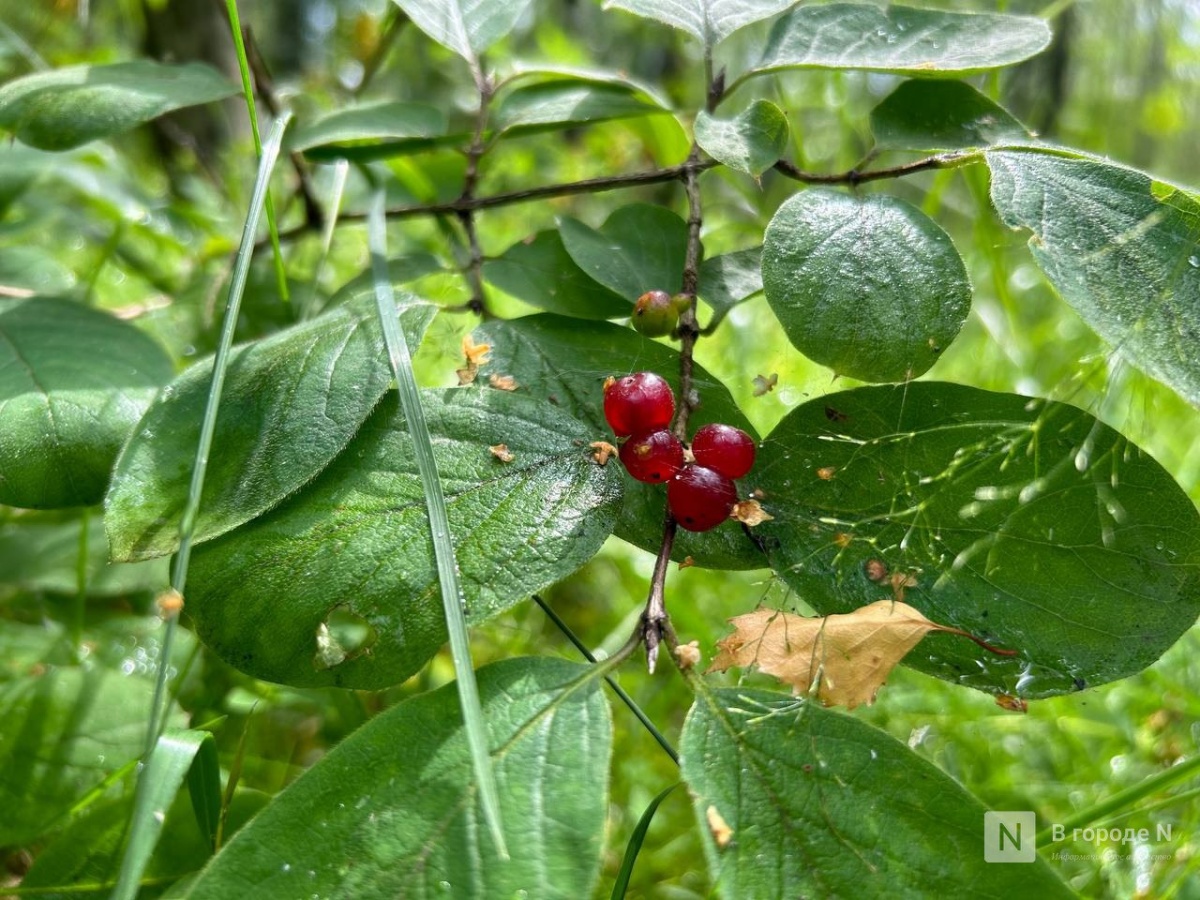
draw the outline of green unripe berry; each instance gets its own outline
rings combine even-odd
[[[672,306],[676,311],[680,316],[690,308],[694,299],[694,295],[686,292],[682,292],[674,295],[671,299]]]
[[[670,334],[677,325],[679,313],[670,294],[661,290],[653,290],[645,293],[637,300],[631,320],[634,328],[640,333],[648,337],[660,337]]]

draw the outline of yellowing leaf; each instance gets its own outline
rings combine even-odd
[[[803,617],[766,608],[730,620],[736,631],[718,643],[719,652],[708,671],[724,671],[733,666],[754,666],[792,686],[796,693],[812,693],[826,705],[843,705],[851,709],[861,703],[870,704],[896,664],[932,630],[963,635],[1002,655],[1013,655],[1013,651],[996,650],[961,630],[932,622],[914,608],[902,602],[881,600],[845,614],[816,618]]]

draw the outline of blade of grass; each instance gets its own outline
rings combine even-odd
[[[445,500],[413,371],[410,351],[401,331],[387,264],[385,202],[382,188],[375,190],[368,217],[368,240],[377,301],[385,340],[402,408],[413,443],[430,523],[445,617],[468,745],[485,817],[499,856],[508,859],[502,828],[499,798],[487,744],[486,732],[470,650],[468,633]]]
[[[1065,835],[1074,829],[1094,823],[1101,819],[1110,817],[1148,797],[1163,791],[1169,786],[1200,774],[1200,753],[1165,770],[1114,794],[1110,797],[1057,823],[1062,828]],[[1052,841],[1053,827],[1044,829],[1036,835],[1036,843],[1040,846],[1060,842]]]
[[[611,896],[612,900],[624,900],[635,863],[652,820],[659,806],[680,783],[678,782],[671,785],[657,795],[651,802],[640,818],[628,842],[619,872],[615,881]]]
[[[255,185],[231,279],[226,309],[213,367],[213,375],[193,467],[188,497],[179,525],[180,546],[173,563],[171,586],[173,594],[179,599],[184,596],[196,516],[199,507],[228,360],[248,274],[270,174],[278,157],[283,135],[292,117],[290,110],[277,119],[260,159]],[[166,693],[168,666],[178,619],[178,608],[167,610],[165,633],[161,649],[146,746],[146,755],[155,747],[162,718],[163,700]]]
[[[214,745],[209,752],[215,757],[216,751],[212,735],[208,731],[182,730],[167,731],[160,737],[148,759],[139,779],[129,836],[116,885],[110,900],[133,900],[139,892],[141,877],[161,834],[167,812],[202,747],[206,742]]]
[[[226,0],[226,4],[237,55],[242,84],[256,152],[261,159],[263,152],[251,74],[236,0]],[[266,197],[266,215],[273,253],[274,267],[280,296],[285,307],[290,306],[290,301],[279,235],[274,212],[274,205],[269,188]]]
[[[630,710],[677,766],[679,762],[678,753],[671,744],[628,693],[610,676],[605,675],[605,680],[618,697]],[[568,626],[542,598],[536,594],[531,597],[541,608],[555,625],[587,660],[593,664],[597,663],[597,659]]]

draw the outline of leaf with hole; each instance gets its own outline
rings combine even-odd
[[[902,599],[933,620],[1019,653],[1004,659],[958,637],[933,633],[906,662],[920,670],[986,691],[1033,698],[1067,692],[1129,676],[1156,661],[1200,616],[1200,513],[1175,481],[1148,455],[1087,413],[1069,405],[936,382],[914,382],[905,386],[864,388],[825,396],[791,411],[762,445],[753,480],[765,493],[762,504],[775,518],[756,529],[779,576],[821,614],[844,613],[879,599]]]
[[[752,689],[727,689],[700,693],[685,722],[681,742],[681,774],[691,790],[697,819],[702,823],[705,853],[713,879],[724,896],[784,900],[799,897],[867,897],[916,898],[964,896],[993,900],[1015,896],[1065,899],[1074,896],[1045,861],[1036,859],[1025,865],[998,865],[985,861],[984,806],[953,779],[885,733],[851,717],[779,693]]]
[[[723,119],[702,110],[698,115],[694,127],[696,141],[706,153],[731,168],[757,177],[770,168],[784,155],[790,134],[787,117],[780,108],[770,101],[759,99],[733,118]]]
[[[396,684],[418,671],[446,640],[430,530],[413,449],[394,398],[387,397],[338,458],[310,484],[279,507],[232,532],[194,549],[186,607],[202,640],[228,663],[258,678],[300,686],[332,685],[370,689]],[[469,622],[480,622],[576,570],[599,550],[615,523],[621,500],[620,476],[613,467],[598,467],[587,450],[588,427],[526,395],[476,387],[422,393],[436,460],[444,485]],[[514,458],[504,463],[487,449],[504,442]]]
[[[223,848],[186,895],[189,900],[242,896],[249,888],[260,900],[291,900],[300,895],[407,898],[436,896],[574,898],[591,896],[597,880],[605,827],[612,736],[609,710],[596,677],[587,667],[553,659],[511,659],[479,669],[479,686],[512,859],[500,860],[489,838],[474,783],[454,684],[417,696],[380,713],[318,761]]]
[[[91,308],[65,300],[35,297],[15,300],[0,298],[0,504],[41,509],[97,504],[103,496],[118,452],[159,390],[172,376],[172,363],[160,346],[134,326]]]
[[[1006,225],[1031,231],[1030,252],[1056,289],[1096,332],[1134,365],[1174,389],[1189,402],[1200,407],[1200,371],[1195,350],[1200,344],[1200,199],[1193,193],[1156,180],[1140,172],[1072,153],[1005,150],[986,154],[991,173],[991,198]]]
[[[581,269],[568,254],[558,232],[552,230],[540,232],[511,246],[498,257],[484,263],[483,274],[487,281],[510,295],[547,311],[585,319],[605,319],[631,315],[631,306],[629,300],[597,282]]]
[[[1013,65],[1040,53],[1050,42],[1051,32],[1040,18],[992,13],[956,12],[891,5],[884,8],[867,4],[834,3],[819,5],[799,4],[775,22],[758,61],[738,81],[760,74],[791,68],[854,69],[926,77],[956,77]]]
[[[664,207],[637,202],[615,210],[598,230],[574,219],[564,217],[559,228],[564,246],[572,259],[588,276],[632,302],[648,290],[663,290],[673,294],[680,290],[687,243],[687,225],[679,216]]]
[[[210,458],[194,536],[197,543],[214,538],[266,512],[314,478],[345,447],[384,394],[391,380],[373,296],[364,295],[309,321],[236,349],[231,355],[214,435],[215,452]],[[184,508],[211,378],[212,360],[193,365],[175,380],[146,414],[118,461],[106,503],[105,523],[115,560],[141,559],[171,553],[177,548],[179,519]],[[418,344],[436,308],[403,293],[401,320],[410,344]]]
[[[436,107],[425,104],[405,102],[385,102],[341,109],[300,125],[293,132],[287,142],[290,150],[302,152],[311,159],[319,161],[344,158],[360,162],[420,152],[441,145],[467,141],[466,134],[448,135],[445,113]]]
[[[476,340],[492,345],[492,357],[480,372],[512,375],[528,394],[565,411],[587,426],[588,441],[612,440],[612,432],[603,416],[603,383],[607,376],[650,370],[663,376],[677,393],[679,389],[679,356],[673,349],[646,338],[631,329],[606,323],[588,322],[546,314],[511,320],[488,322],[476,331]],[[766,560],[738,525],[731,522],[705,533],[678,533],[671,558],[680,560],[690,555],[698,566],[727,569],[749,569],[763,566]],[[653,554],[661,543],[666,494],[661,486],[640,483],[624,476],[624,496],[615,534]],[[690,430],[711,422],[723,422],[756,434],[723,384],[697,364],[693,384],[701,403],[690,419]]]
[[[904,82],[875,107],[871,114],[871,127],[877,149],[927,151],[964,150],[1000,144],[1029,143],[1035,140],[1028,130],[1007,111],[970,85],[960,81],[911,80]]]
[[[214,69],[204,64],[167,65],[149,60],[138,60],[104,65],[80,65],[27,75],[0,86],[0,129],[8,129],[23,143],[43,150],[58,151],[71,149],[93,140],[115,136],[172,111],[223,99],[237,93],[237,88]]]
[[[809,358],[833,369],[835,373],[869,381],[898,381],[911,379],[927,371],[959,332],[970,310],[971,288],[964,265],[948,235],[917,208],[884,194],[860,197],[825,189],[808,189],[786,201],[771,220],[764,237],[762,272],[766,298],[792,343]]]

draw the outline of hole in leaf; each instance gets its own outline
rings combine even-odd
[[[319,671],[332,668],[368,652],[377,640],[377,634],[372,624],[365,618],[343,607],[334,608],[324,621],[318,625],[315,636],[317,648],[313,658],[314,667]]]

